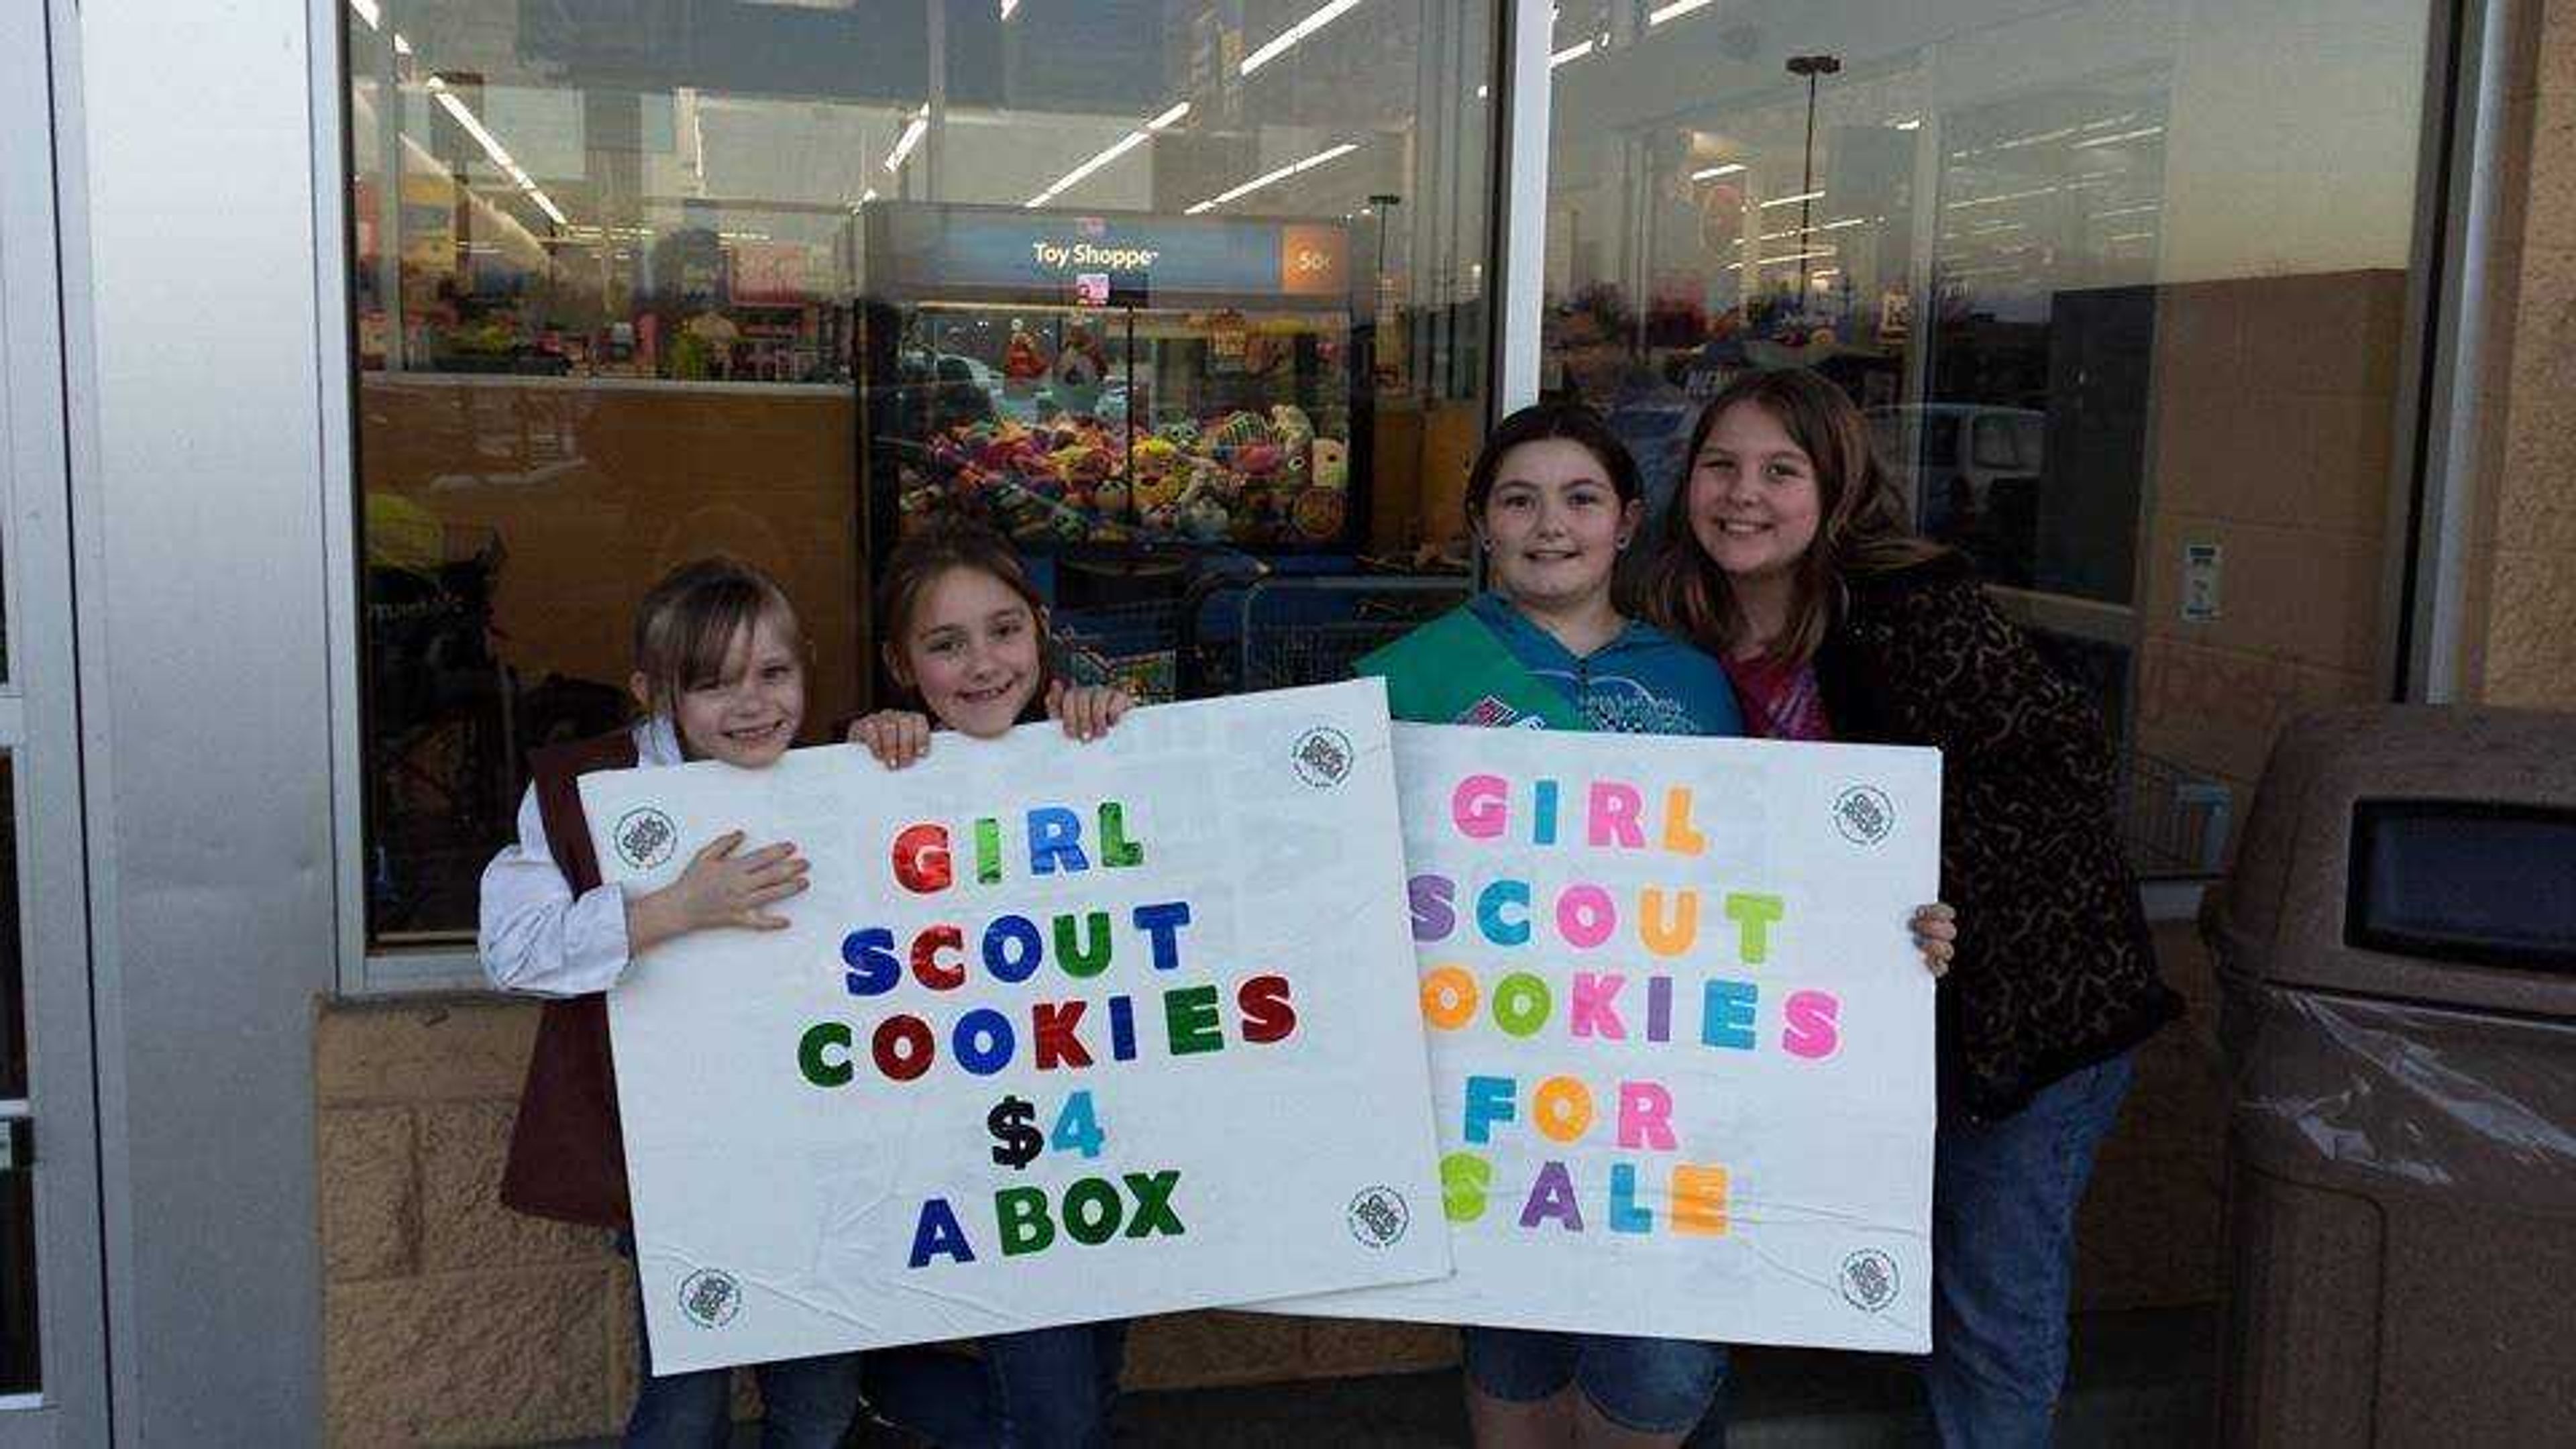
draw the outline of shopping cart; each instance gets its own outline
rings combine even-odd
[[[2132,749],[2124,757],[2118,803],[2118,816],[2134,869],[2143,878],[2213,878],[2222,871],[2232,823],[2232,792],[2225,783],[2197,775],[2181,765]]]
[[[1235,623],[1238,688],[1248,691],[1333,682],[1349,678],[1355,661],[1462,602],[1472,589],[1465,576],[1362,575],[1268,576],[1242,588]]]

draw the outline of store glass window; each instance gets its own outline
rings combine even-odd
[[[2278,724],[2297,709],[2382,695],[2388,653],[2383,598],[2399,375],[2434,4],[2427,0],[2123,0],[1826,5],[1793,0],[1566,0],[1555,17],[1542,383],[1600,404],[1638,453],[1659,502],[1675,488],[1696,404],[1744,369],[1808,365],[1849,390],[1907,489],[1918,528],[1973,555],[1995,596],[2098,695],[2125,751],[2133,854],[2155,874],[2211,871]]]
[[[368,921],[380,947],[469,936],[479,867],[507,836],[528,749],[621,722],[631,610],[657,574],[684,558],[722,549],[775,572],[802,611],[813,647],[809,732],[819,739],[880,693],[867,595],[887,550],[930,517],[967,511],[1013,535],[1049,596],[1067,668],[1159,699],[1339,677],[1350,658],[1466,588],[1457,498],[1485,416],[1495,6],[1424,0],[454,0],[349,0],[346,49],[363,584]]]

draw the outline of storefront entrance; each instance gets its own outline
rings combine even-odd
[[[0,972],[0,1446],[106,1443],[108,1426],[90,979],[70,588],[64,377],[46,14],[41,6],[0,10],[0,134],[13,138],[0,153],[0,611]]]

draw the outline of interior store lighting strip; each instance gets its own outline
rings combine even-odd
[[[490,158],[530,200],[559,227],[570,225],[566,215],[517,162],[463,101],[440,77],[434,75],[425,80],[424,87],[464,130],[476,140]]]
[[[1182,100],[1071,170],[1023,205],[1030,210],[1041,207],[1115,159],[1145,142],[1152,135],[1168,128],[1186,117],[1192,107],[1189,102]]]
[[[1649,27],[1656,27],[1707,7],[1713,0],[1674,0],[1674,2],[1658,6],[1650,11],[1647,18]]]
[[[1345,156],[1359,149],[1358,143],[1345,142],[1276,169],[1185,209],[1184,215],[1199,215],[1288,178]]]
[[[1357,6],[1361,0],[1329,0],[1284,31],[1245,56],[1238,68],[1239,75],[1250,75]]]
[[[929,107],[926,101],[909,120],[884,163],[885,169],[892,173],[899,172],[904,163],[925,134],[928,126]]]
[[[383,27],[380,10],[375,0],[348,0],[349,8],[372,29],[382,31]],[[413,54],[411,43],[398,30],[393,37],[394,49],[398,55],[408,56]]]

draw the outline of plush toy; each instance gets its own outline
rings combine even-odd
[[[1310,480],[1317,489],[1337,491],[1346,488],[1348,481],[1348,459],[1347,444],[1339,440],[1318,437],[1311,444]]]
[[[1340,535],[1346,516],[1345,494],[1337,491],[1320,488],[1310,488],[1299,494],[1291,506],[1291,519],[1298,534],[1307,541],[1324,542]]]
[[[1051,372],[1056,381],[1075,387],[1090,387],[1101,383],[1108,370],[1105,355],[1099,343],[1087,327],[1076,325],[1067,330],[1062,348]]]
[[[1249,412],[1237,412],[1227,416],[1209,436],[1210,441],[1219,449],[1233,449],[1272,441],[1269,425],[1259,415]]]
[[[1031,381],[1044,377],[1048,371],[1048,360],[1034,337],[1024,330],[1015,329],[1007,345],[1002,369],[1006,378],[1016,381]]]
[[[1237,472],[1252,477],[1266,477],[1279,471],[1282,463],[1282,449],[1275,443],[1257,443],[1238,448],[1234,458],[1234,467]]]
[[[1149,516],[1156,510],[1174,504],[1183,492],[1184,476],[1178,468],[1148,477],[1140,472],[1133,478],[1130,491],[1136,506],[1141,512]]]
[[[1131,457],[1131,469],[1139,478],[1160,478],[1171,472],[1179,464],[1180,452],[1175,443],[1160,437],[1149,437],[1140,440],[1135,444]]]
[[[1229,526],[1230,514],[1225,505],[1210,493],[1199,493],[1183,506],[1181,523],[1189,536],[1200,541],[1211,541],[1224,537]]]

